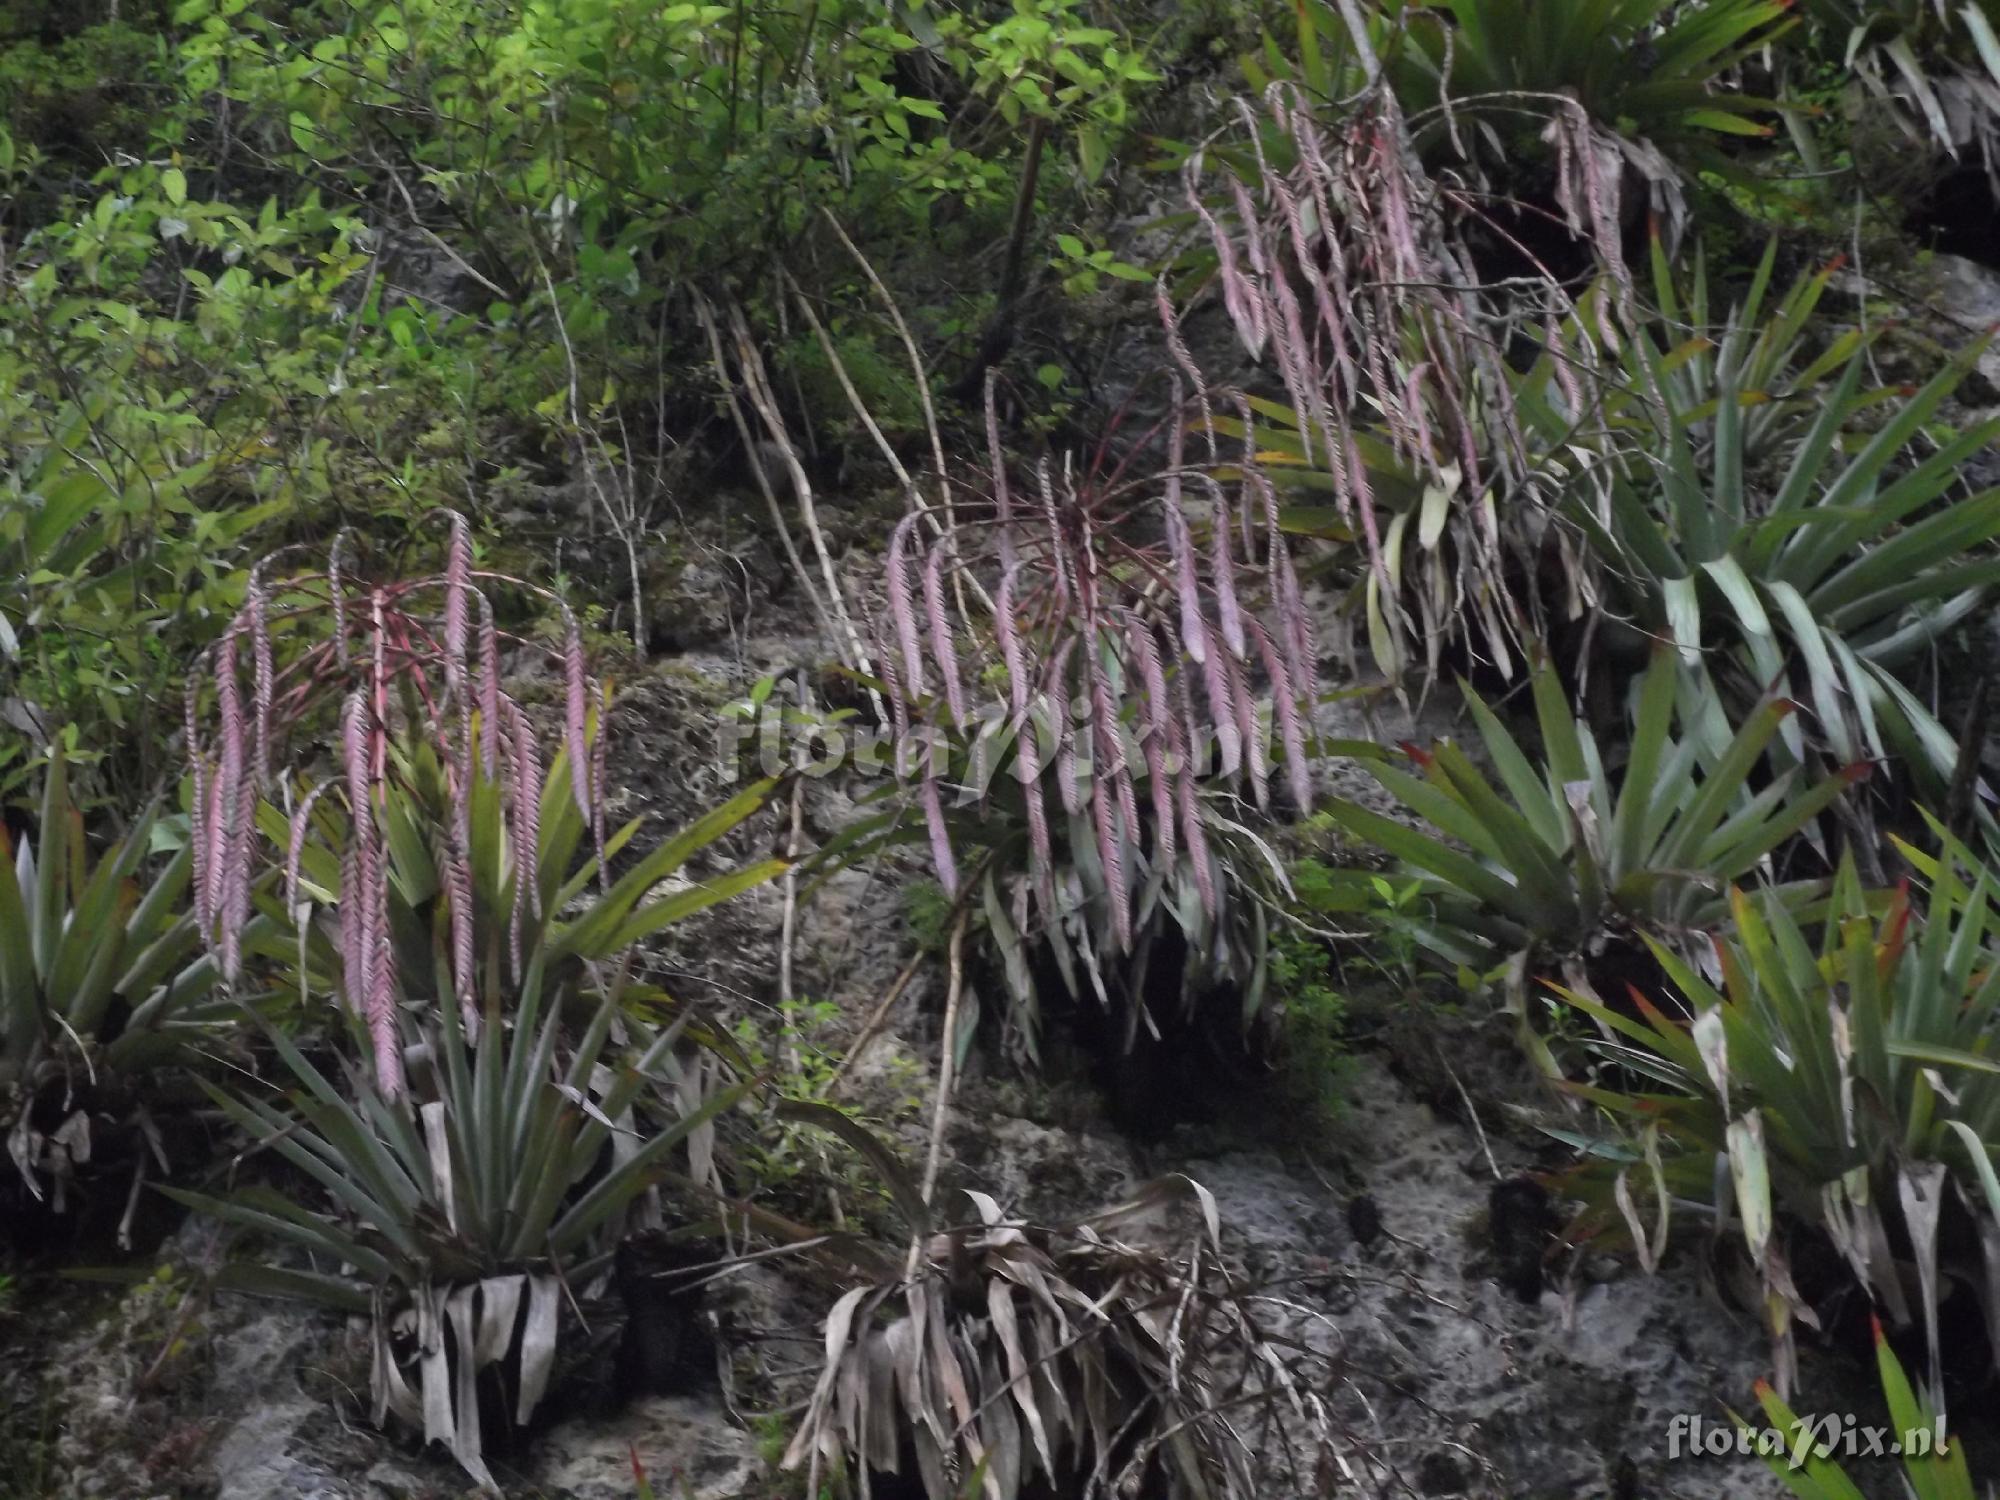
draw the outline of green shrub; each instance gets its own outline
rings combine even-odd
[[[338,490],[352,501],[412,512],[394,412],[413,408],[368,390],[387,373],[341,308],[369,263],[357,218],[325,209],[312,194],[287,212],[270,200],[261,211],[194,197],[182,168],[145,163],[104,169],[101,193],[27,236],[16,254],[0,319],[0,568],[21,581],[0,600],[0,691],[22,703],[49,735],[69,725],[96,758],[96,784],[135,803],[169,766],[165,731],[177,721],[178,679],[187,658],[210,643],[242,597],[248,548],[271,544],[286,521],[318,520]],[[0,746],[0,779],[12,750]]]
[[[996,236],[1024,174],[1029,199],[1100,171],[1125,130],[1131,101],[1155,80],[1136,47],[1113,30],[1089,24],[1075,0],[1022,0],[997,14],[869,0],[789,0],[757,6],[580,0],[556,8],[514,0],[422,0],[387,11],[361,0],[324,0],[283,8],[185,0],[175,18],[190,29],[178,53],[189,93],[226,95],[277,171],[299,181],[332,182],[409,220],[491,299],[486,318],[520,338],[514,358],[486,362],[480,405],[535,417],[551,447],[585,446],[615,467],[635,457],[632,433],[651,430],[663,407],[648,408],[644,427],[618,420],[628,402],[708,399],[714,383],[683,292],[727,290],[790,322],[774,264],[807,275],[800,247],[824,241],[824,210],[862,231],[873,253],[929,252],[938,235]],[[913,413],[902,349],[838,327],[844,359],[895,429]],[[1067,176],[1038,170],[1044,129],[1073,136],[1081,165]],[[801,374],[828,393],[816,343],[802,340]],[[860,281],[843,251],[834,251],[830,290]]]
[[[843,1022],[840,1007],[832,1001],[781,1001],[773,1036],[752,1017],[740,1018],[733,1030],[733,1063],[746,1075],[766,1080],[757,1102],[764,1106],[752,1135],[734,1148],[743,1191],[774,1199],[788,1213],[813,1194],[839,1195],[839,1217],[867,1221],[886,1204],[880,1182],[851,1169],[857,1164],[850,1154],[829,1150],[825,1123],[829,1111],[857,1124],[892,1128],[914,1116],[921,1109],[921,1064],[904,1054],[893,1062],[888,1073],[900,1094],[874,1103],[879,1113],[873,1121],[835,1101],[834,1092],[844,1069],[832,1038]],[[788,1106],[811,1105],[809,1119],[790,1115]]]
[[[920,879],[911,882],[904,890],[906,917],[911,933],[920,949],[934,955],[943,955],[947,950],[954,913],[954,902],[936,880]]]
[[[27,19],[0,13],[0,129],[33,146],[39,159],[25,199],[13,205],[13,214],[40,220],[58,206],[61,195],[82,185],[121,149],[130,152],[149,139],[161,113],[171,111],[175,92],[170,50],[160,30],[132,20],[108,20],[53,36]],[[19,219],[0,229],[0,235],[20,233]]]
[[[1291,923],[1277,924],[1267,947],[1268,988],[1280,1014],[1278,1052],[1280,1093],[1291,1102],[1289,1112],[1323,1125],[1339,1117],[1345,1107],[1345,1083],[1353,1063],[1346,1032],[1348,1001],[1337,983],[1333,960],[1324,938]]]

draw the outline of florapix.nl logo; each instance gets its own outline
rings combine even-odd
[[[1110,743],[1099,753],[1104,724],[1087,697],[1038,693],[1021,707],[988,703],[951,724],[909,720],[895,710],[879,717],[789,700],[782,686],[765,677],[744,698],[725,704],[717,715],[714,764],[724,779],[792,773],[816,779],[838,772],[948,782],[953,798],[965,805],[985,798],[996,776],[1061,775],[1066,767],[1116,763],[1136,780],[1155,774],[1173,777],[1190,761],[1198,777],[1219,760],[1227,771],[1238,757],[1270,767],[1274,759],[1273,707],[1268,700],[1249,705],[1243,722],[1210,728],[1192,719],[1181,719],[1170,736],[1150,722],[1113,718]],[[1029,754],[1012,753],[1024,740],[1033,746]]]
[[[1940,1417],[1930,1426],[1901,1430],[1862,1422],[1852,1414],[1830,1413],[1796,1417],[1786,1425],[1753,1426],[1735,1421],[1724,1422],[1685,1413],[1674,1416],[1667,1426],[1666,1447],[1668,1459],[1743,1457],[1779,1458],[1796,1471],[1815,1460],[1942,1456],[1947,1452],[1944,1419]]]

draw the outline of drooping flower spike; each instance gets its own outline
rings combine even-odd
[[[1210,469],[1186,465],[1186,434],[1208,422],[1209,404],[1190,412],[1176,378],[1163,434],[1167,464],[1156,476],[1080,483],[1045,459],[1028,488],[1011,486],[1002,461],[990,478],[991,509],[960,501],[954,530],[932,538],[912,515],[897,526],[887,547],[885,592],[892,640],[882,654],[885,684],[897,728],[977,734],[966,796],[983,796],[993,755],[988,735],[969,728],[961,671],[974,682],[995,658],[1003,693],[995,743],[1011,746],[1011,770],[1023,796],[1029,891],[1045,925],[1062,919],[1051,816],[1057,809],[1101,875],[1102,917],[1115,947],[1130,948],[1139,901],[1153,872],[1189,859],[1200,906],[1214,919],[1220,892],[1202,827],[1204,793],[1237,789],[1263,806],[1274,759],[1266,746],[1275,727],[1289,793],[1302,808],[1310,802],[1308,693],[1316,692],[1313,635],[1272,496],[1248,453],[1227,487]],[[928,762],[914,789],[928,830],[936,874],[954,892],[962,871],[935,768]],[[993,608],[968,620],[951,609],[953,571],[975,575]],[[921,617],[912,583],[913,569],[923,586]],[[1207,502],[1200,511],[1186,504],[1191,489]],[[1042,782],[1054,780],[1053,808]]]

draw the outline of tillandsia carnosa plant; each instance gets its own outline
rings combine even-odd
[[[1422,514],[1422,551],[1439,559],[1418,595],[1432,639],[1460,612],[1481,620],[1487,647],[1504,671],[1527,634],[1503,582],[1495,488],[1518,492],[1532,477],[1501,354],[1514,327],[1538,325],[1569,306],[1552,272],[1517,287],[1507,308],[1481,295],[1481,278],[1453,223],[1489,217],[1484,204],[1433,179],[1421,164],[1393,92],[1378,77],[1352,105],[1341,130],[1329,129],[1298,84],[1271,84],[1263,113],[1241,103],[1243,145],[1219,144],[1191,156],[1184,170],[1188,203],[1209,233],[1223,302],[1246,354],[1276,366],[1288,403],[1255,403],[1283,441],[1250,449],[1284,488],[1329,489],[1366,546],[1368,629],[1379,664],[1393,675],[1408,660],[1408,630],[1399,578],[1404,516]],[[1615,198],[1607,204],[1593,153],[1583,153],[1563,181],[1580,180],[1564,203],[1576,211],[1580,233],[1616,245]],[[1447,524],[1458,536],[1455,569],[1434,549]],[[1180,339],[1169,340],[1184,374],[1201,379]],[[1218,416],[1219,431],[1241,432],[1227,410]]]
[[[72,797],[66,750],[58,739],[43,765],[37,834],[14,840],[0,827],[0,1135],[31,1196],[41,1199],[43,1174],[53,1181],[55,1212],[65,1210],[67,1184],[93,1156],[92,1120],[111,1101],[140,1118],[132,1084],[150,1069],[187,1058],[213,1035],[222,1008],[212,998],[219,978],[213,958],[204,953],[184,899],[190,877],[191,850],[184,846],[164,861],[150,859],[159,806],[146,807],[124,833],[92,859],[83,812]],[[242,936],[253,940],[272,924],[254,917]],[[143,1180],[148,1152],[133,1152],[134,1171]]]
[[[366,1020],[373,1048],[376,1086],[391,1099],[404,1089],[404,1065],[396,1012],[398,985],[389,919],[390,860],[383,812],[393,739],[406,731],[432,742],[445,766],[452,808],[441,861],[451,932],[451,981],[465,1027],[475,1034],[482,1011],[476,995],[470,824],[474,758],[485,777],[501,781],[509,842],[516,851],[538,849],[545,760],[530,716],[501,683],[502,636],[482,581],[541,593],[559,607],[566,626],[557,660],[563,683],[562,738],[574,802],[595,843],[603,878],[606,691],[587,674],[580,625],[567,604],[530,583],[475,568],[470,528],[453,513],[444,574],[382,583],[359,582],[345,568],[345,533],[335,539],[326,571],[270,583],[263,563],[251,573],[242,607],[189,682],[186,699],[195,915],[228,983],[238,980],[258,840],[256,810],[261,796],[294,790],[274,780],[273,767],[291,729],[329,711],[338,714],[338,780],[324,780],[296,799],[284,858],[285,900],[296,916],[300,866],[314,802],[331,790],[346,797],[350,833],[342,858],[339,927],[346,1003]],[[536,880],[516,880],[511,943],[518,972],[521,923],[540,893]],[[204,687],[212,687],[213,720],[204,736],[201,706]]]
[[[1236,1280],[1223,1257],[1219,1208],[1206,1188],[1179,1173],[1143,1184],[1123,1203],[1069,1223],[1039,1224],[1009,1212],[983,1191],[965,1192],[975,1216],[957,1224],[928,1202],[889,1146],[851,1125],[843,1133],[880,1171],[911,1232],[910,1250],[841,1295],[825,1318],[825,1362],[781,1465],[804,1473],[807,1494],[871,1494],[876,1485],[939,1500],[1016,1500],[1041,1493],[1090,1500],[1131,1493],[1177,1500],[1243,1500],[1259,1494],[1327,1494],[1350,1468],[1331,1402],[1346,1378],[1342,1362],[1287,1332],[1285,1304]]]
[[[1987,1248],[2000,1242],[2000,1181],[1992,1162],[2000,1132],[2000,1085],[1993,1044],[2000,1018],[2000,920],[1993,874],[1969,848],[1936,826],[1937,854],[1895,841],[1927,892],[1913,894],[1909,878],[1885,897],[1864,890],[1851,855],[1841,863],[1828,901],[1809,923],[1782,902],[1731,891],[1731,926],[1710,940],[1712,979],[1656,941],[1651,948],[1674,990],[1653,999],[1633,992],[1634,1017],[1569,988],[1550,985],[1562,1001],[1598,1025],[1597,1055],[1663,1087],[1644,1093],[1578,1083],[1573,1092],[1629,1126],[1652,1177],[1650,1193],[1633,1160],[1618,1166],[1612,1205],[1591,1189],[1605,1158],[1576,1175],[1586,1207],[1578,1229],[1623,1220],[1645,1262],[1660,1254],[1674,1212],[1694,1209],[1725,1229],[1734,1219],[1761,1289],[1782,1391],[1795,1373],[1795,1324],[1819,1317],[1790,1277],[1791,1223],[1817,1224],[1874,1303],[1896,1328],[1923,1327],[1933,1390],[1943,1387],[1943,1303],[1955,1284],[1973,1289],[1989,1317],[2000,1304],[2000,1269]],[[1656,1228],[1647,1233],[1639,1206],[1650,1196]]]
[[[1531,208],[1485,181],[1470,145],[1491,124],[1458,114],[1449,90],[1413,105],[1389,59],[1406,38],[1371,30],[1350,7],[1343,61],[1332,71],[1301,6],[1303,75],[1265,86],[1260,107],[1239,101],[1240,129],[1191,153],[1185,167],[1187,203],[1207,232],[1222,300],[1245,352],[1281,378],[1285,400],[1253,402],[1273,438],[1259,456],[1284,489],[1330,491],[1366,549],[1365,608],[1369,646],[1383,672],[1397,677],[1411,665],[1414,628],[1434,677],[1444,642],[1458,636],[1489,657],[1505,677],[1538,639],[1542,601],[1520,587],[1553,548],[1572,617],[1598,601],[1571,536],[1548,522],[1561,482],[1538,461],[1504,356],[1521,335],[1570,327],[1556,370],[1566,392],[1602,383],[1606,356],[1624,347],[1641,309],[1622,247],[1625,179],[1634,173],[1653,188],[1654,209],[1675,226],[1684,217],[1677,171],[1649,143],[1621,138],[1565,93],[1509,95],[1497,107],[1545,119],[1553,203]],[[1575,269],[1551,264],[1521,233],[1522,213],[1557,222],[1602,271],[1603,296],[1574,297]],[[1428,167],[1418,136],[1438,130],[1452,146],[1453,170]],[[1777,17],[1778,7],[1730,5],[1733,28]],[[1495,274],[1495,253],[1518,266],[1517,274]]]
[[[1044,780],[1052,772],[1057,806],[1085,833],[1068,841],[1072,860],[1091,863],[1108,955],[1131,953],[1138,915],[1162,885],[1214,923],[1229,883],[1211,848],[1202,797],[1221,785],[1266,808],[1279,770],[1297,807],[1312,805],[1308,713],[1318,697],[1315,636],[1278,517],[1276,496],[1252,465],[1236,494],[1184,457],[1187,414],[1174,381],[1164,473],[1133,478],[1121,462],[1096,481],[1038,466],[1029,494],[1017,493],[1007,474],[988,382],[991,503],[958,502],[951,517],[915,511],[895,528],[887,550],[888,619],[894,636],[880,651],[889,702],[901,728],[961,731],[973,722],[971,682],[994,681],[1005,703],[972,741],[969,792],[977,794],[1006,766],[1020,787],[1028,838],[1024,873],[1011,891],[1017,929],[1029,930],[1031,900],[1044,931],[1056,928],[1076,905],[1063,895]],[[941,757],[933,755],[914,773],[940,882],[955,896],[962,880],[943,806]],[[1206,517],[1191,516],[1183,492],[1193,487],[1206,502]]]

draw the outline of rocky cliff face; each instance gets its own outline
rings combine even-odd
[[[1759,1327],[1690,1247],[1653,1277],[1609,1256],[1543,1261],[1549,1212],[1526,1181],[1558,1158],[1542,1129],[1560,1109],[1529,1077],[1497,1019],[1410,1014],[1393,995],[1358,996],[1365,1013],[1337,1121],[1310,1127],[1253,1098],[1218,1122],[1172,1125],[1142,1143],[1122,1136],[1084,1081],[1024,1081],[978,1052],[948,1120],[945,1180],[1049,1221],[1080,1215],[1163,1171],[1185,1172],[1216,1195],[1228,1261],[1273,1302],[1289,1335],[1342,1369],[1343,1486],[1352,1493],[1745,1500],[1784,1493],[1759,1463],[1735,1457],[1668,1464],[1675,1417],[1718,1421],[1722,1402],[1745,1410],[1767,1363]],[[336,1318],[202,1287],[202,1273],[230,1251],[206,1226],[187,1224],[157,1249],[171,1275],[130,1291],[87,1287],[0,1311],[0,1491],[101,1500],[438,1500],[464,1491],[456,1468],[368,1425],[364,1341]],[[634,1395],[604,1378],[519,1453],[493,1460],[510,1494],[545,1500],[620,1500],[635,1494],[635,1460],[661,1494],[700,1500],[763,1500],[799,1490],[772,1468],[784,1419],[753,1414],[799,1400],[812,1375],[825,1290],[766,1267],[714,1285],[706,1294],[724,1375],[696,1394]],[[652,810],[671,825],[715,798],[715,706],[761,675],[805,669],[823,657],[765,544],[728,523],[693,531],[679,553],[658,559],[655,644],[674,651],[624,687],[613,813]],[[797,990],[831,1002],[830,1042],[853,1038],[914,953],[901,890],[914,865],[842,873],[796,913]],[[773,1001],[785,891],[773,886],[708,915],[651,958],[655,977],[727,1014],[763,1017]],[[897,1118],[899,1093],[926,1098],[938,1075],[940,985],[923,965],[852,1066],[856,1093]],[[2000,323],[2000,276],[1972,262],[1939,256],[1931,295],[1949,327]],[[1801,1406],[1867,1412],[1877,1398],[1846,1366],[1807,1355]],[[800,814],[807,837],[825,837],[855,815],[852,787],[815,781]],[[1145,335],[1107,359],[1107,380],[1136,394],[1156,352]],[[1985,400],[2000,399],[2000,354],[1987,356]],[[614,1308],[591,1345],[608,1349],[616,1334]],[[1409,731],[1393,723],[1341,725],[1346,732]],[[1370,783],[1327,769],[1347,795]],[[1990,656],[1983,622],[1968,655]]]
[[[1227,1259],[1280,1310],[1282,1327],[1342,1370],[1343,1459],[1359,1492],[1501,1497],[1672,1494],[1690,1500],[1738,1500],[1782,1493],[1754,1459],[1666,1465],[1669,1424],[1677,1414],[1717,1417],[1719,1400],[1743,1406],[1766,1365],[1759,1330],[1685,1255],[1654,1278],[1607,1257],[1541,1265],[1548,1215],[1522,1180],[1556,1158],[1537,1128],[1551,1110],[1496,1021],[1411,1015],[1390,996],[1362,997],[1357,1046],[1338,1118],[1310,1134],[1254,1095],[1204,1124],[1170,1127],[1142,1143],[1123,1138],[1085,1080],[1026,1081],[977,1053],[949,1117],[943,1186],[979,1189],[1045,1223],[1091,1211],[1163,1171],[1186,1172],[1217,1197]],[[47,1492],[116,1500],[436,1500],[464,1492],[460,1473],[367,1423],[365,1339],[336,1319],[281,1303],[199,1290],[199,1274],[228,1251],[209,1228],[191,1222],[159,1248],[172,1280],[121,1294],[83,1288],[50,1304],[16,1308],[0,1329],[0,1456]],[[609,1387],[608,1363],[580,1375],[589,1392],[515,1455],[489,1455],[509,1494],[545,1500],[622,1500],[635,1494],[635,1456],[662,1496],[749,1500],[796,1493],[797,1481],[770,1468],[784,1423],[745,1412],[801,1398],[812,1373],[825,1290],[768,1267],[717,1283],[704,1293],[731,1379],[691,1395],[635,1395]],[[629,809],[647,805],[670,822],[714,794],[709,739],[715,702],[734,684],[810,657],[809,640],[779,633],[742,638],[735,654],[673,658],[628,687],[615,780]],[[843,874],[799,914],[799,987],[835,1003],[834,1037],[858,1028],[913,952],[898,886],[911,870]],[[677,990],[755,1016],[773,995],[781,887],[717,910],[652,959]],[[898,1093],[927,1095],[936,1075],[939,986],[921,969],[855,1063],[855,1095],[893,1117]],[[803,822],[822,834],[853,814],[846,793],[816,785]],[[590,1330],[593,1350],[615,1346],[615,1306]],[[903,1110],[915,1146],[925,1112]]]

